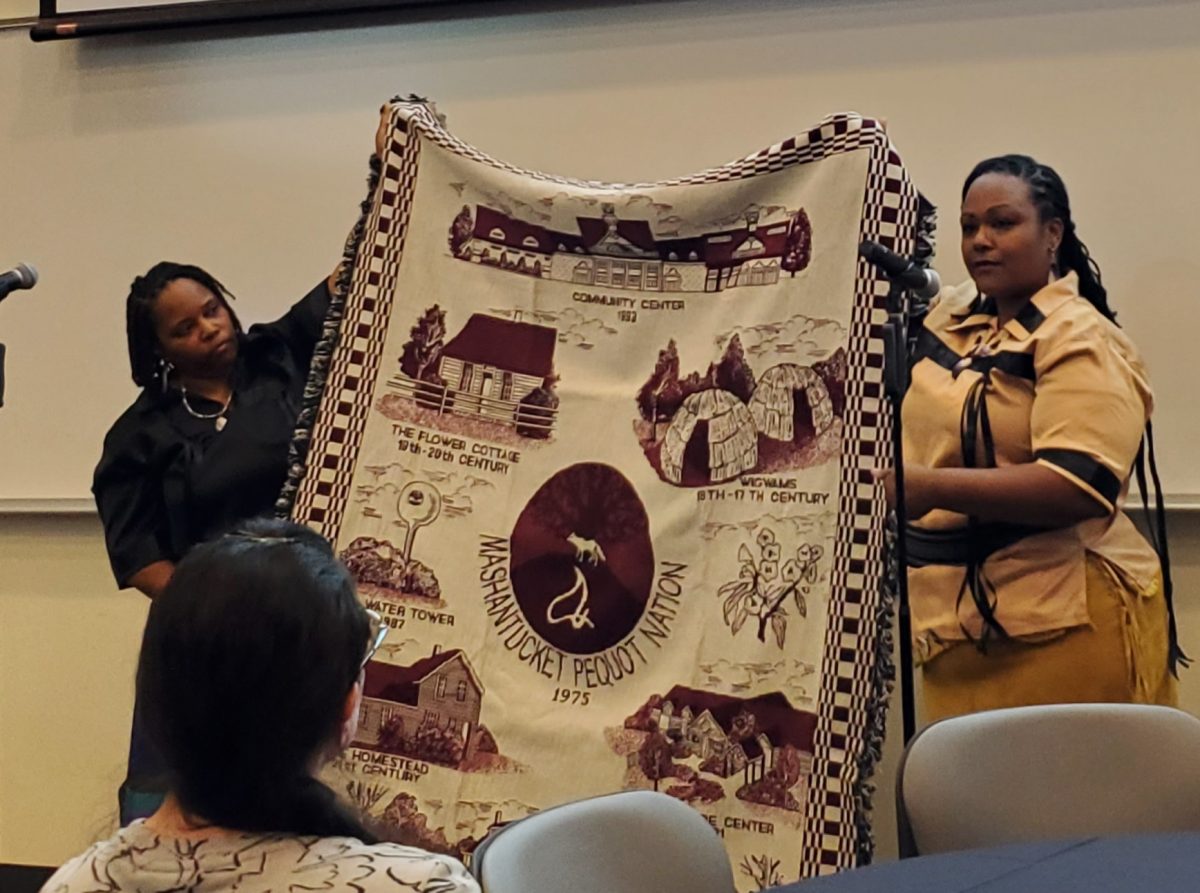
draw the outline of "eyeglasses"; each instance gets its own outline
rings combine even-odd
[[[366,609],[369,625],[368,647],[360,665],[360,669],[364,668],[381,646],[388,633],[389,629],[379,613],[370,609]]]

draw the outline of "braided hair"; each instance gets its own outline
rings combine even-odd
[[[1085,245],[1079,238],[1071,215],[1068,195],[1063,181],[1054,169],[1025,155],[1011,154],[987,159],[977,164],[967,177],[962,190],[963,201],[973,182],[986,173],[1000,173],[1020,178],[1028,185],[1032,202],[1037,207],[1041,221],[1056,219],[1062,220],[1063,233],[1055,261],[1057,271],[1073,270],[1078,274],[1080,294],[1106,318],[1115,323],[1117,315],[1109,306],[1098,266]],[[1133,470],[1136,476],[1152,544],[1159,557],[1168,612],[1168,670],[1178,678],[1178,666],[1189,666],[1191,660],[1180,648],[1173,602],[1173,589],[1165,508],[1155,455],[1152,424],[1147,420],[1143,439],[1134,462]],[[1151,514],[1146,474],[1147,463],[1154,491],[1155,511]]]
[[[1026,155],[1010,154],[986,159],[977,164],[967,177],[962,190],[963,201],[970,187],[979,177],[989,173],[1000,173],[1020,178],[1028,185],[1032,202],[1038,210],[1041,222],[1056,219],[1062,220],[1063,233],[1056,257],[1056,269],[1062,272],[1073,270],[1078,274],[1080,294],[1108,319],[1115,322],[1116,315],[1107,304],[1107,293],[1102,283],[1099,268],[1086,246],[1079,238],[1071,214],[1068,195],[1063,181],[1054,169]]]
[[[126,331],[132,379],[139,387],[161,389],[165,387],[165,366],[160,352],[153,311],[154,305],[162,291],[173,281],[179,279],[191,279],[212,292],[228,312],[236,333],[243,332],[240,322],[230,306],[233,296],[216,278],[202,268],[192,265],[163,261],[156,264],[145,274],[134,279],[126,303]]]
[[[345,705],[368,652],[369,619],[356,597],[354,581],[326,541],[309,528],[287,521],[253,518],[219,539],[197,546],[181,560],[163,594],[151,604],[137,670],[137,692],[149,732],[164,758],[170,787],[185,813],[217,826],[242,831],[354,837],[369,843],[376,839],[330,788],[313,777],[313,766],[338,743]]]

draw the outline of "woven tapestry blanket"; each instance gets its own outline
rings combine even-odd
[[[723,837],[742,891],[854,866],[870,856],[867,781],[878,754],[890,663],[884,626],[890,606],[880,592],[884,510],[868,472],[886,461],[888,425],[880,378],[885,285],[855,252],[864,237],[910,253],[918,230],[918,194],[879,123],[846,113],[728,165],[666,182],[617,184],[572,180],[506,165],[452,136],[427,101],[392,103],[391,126],[314,368],[289,503],[294,517],[328,537],[357,579],[361,598],[393,628],[367,669],[361,728],[335,769],[337,785],[399,840],[464,856],[493,826],[572,799],[623,789],[656,789],[693,805]]]

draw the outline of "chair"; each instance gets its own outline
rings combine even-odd
[[[1089,836],[1200,830],[1200,719],[1168,707],[1125,704],[1065,704],[1002,709],[947,719],[929,725],[910,741],[901,760],[897,778],[897,806],[901,857],[1021,842]]]
[[[711,825],[691,807],[668,795],[646,791],[629,791],[591,798],[548,809],[493,831],[476,849],[471,860],[472,870],[485,893],[722,893],[734,893],[732,870],[723,843]]]

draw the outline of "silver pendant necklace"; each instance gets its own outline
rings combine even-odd
[[[202,413],[195,410],[188,401],[188,393],[185,387],[181,387],[182,404],[188,414],[197,419],[214,420],[214,427],[217,432],[223,431],[227,422],[226,413],[232,401],[232,392],[218,411],[213,413]]]

